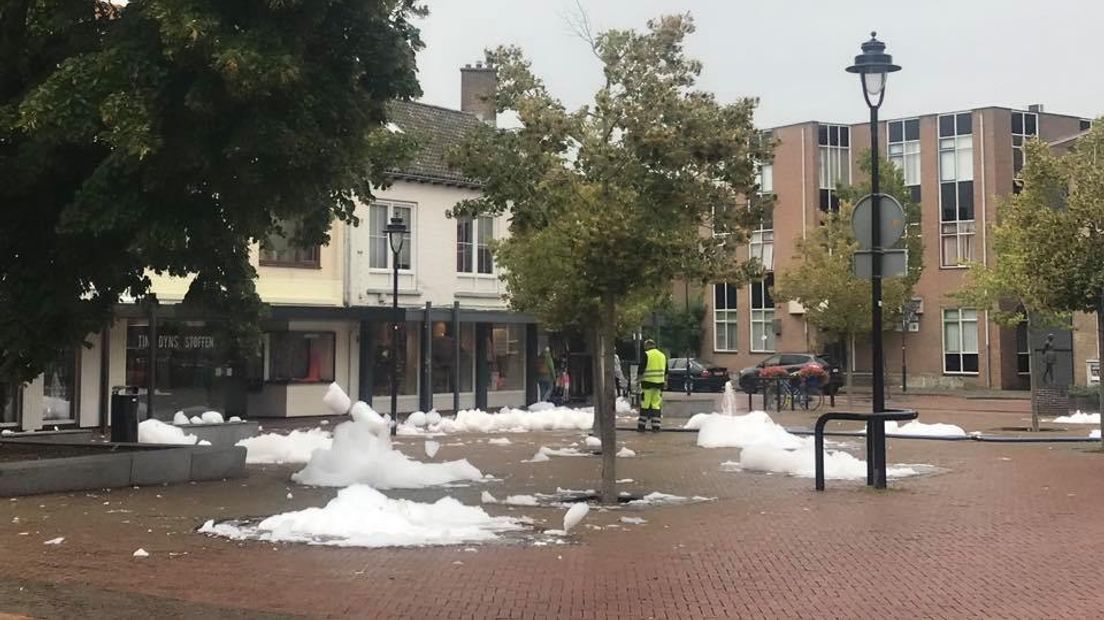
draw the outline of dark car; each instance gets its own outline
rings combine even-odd
[[[730,379],[727,368],[715,365],[707,361],[694,358],[671,358],[668,362],[668,389],[672,391],[686,391],[685,382],[688,368],[691,382],[690,389],[693,392],[723,392],[725,383]]]
[[[837,393],[843,382],[843,376],[840,368],[825,357],[809,353],[783,353],[770,356],[754,366],[741,370],[738,379],[740,389],[749,394],[755,394],[759,388],[758,376],[762,369],[771,366],[781,366],[791,373],[795,372],[808,363],[815,363],[821,366],[828,374],[829,380],[824,393],[829,394]]]

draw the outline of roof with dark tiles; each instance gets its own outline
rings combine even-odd
[[[389,108],[389,120],[417,143],[418,149],[409,162],[401,168],[389,171],[395,178],[424,182],[470,187],[480,187],[480,182],[468,178],[448,165],[446,159],[448,151],[462,143],[468,133],[479,127],[482,122],[473,115],[460,111],[417,102],[395,101]]]

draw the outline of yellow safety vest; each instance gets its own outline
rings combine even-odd
[[[645,367],[641,375],[640,379],[642,383],[646,383],[661,384],[665,383],[665,378],[667,370],[667,358],[659,349],[650,349],[645,352],[646,360]]]

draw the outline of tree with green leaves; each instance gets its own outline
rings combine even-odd
[[[872,328],[870,280],[857,278],[853,272],[854,253],[859,247],[852,228],[853,204],[870,191],[868,184],[840,188],[841,208],[837,212],[825,214],[820,225],[809,232],[808,237],[796,241],[797,262],[777,274],[774,295],[776,300],[800,302],[805,309],[805,321],[816,328],[821,343],[834,342],[842,343],[847,349],[849,358],[854,359],[854,341],[857,336],[869,334]],[[889,330],[897,322],[923,270],[923,245],[919,234],[920,208],[911,198],[901,171],[884,158],[880,164],[882,193],[897,198],[905,209],[907,220],[905,236],[895,246],[909,250],[908,271],[904,277],[884,278],[882,291],[883,307],[886,314],[885,326]],[[851,363],[846,363],[845,374],[849,406],[853,395]],[[870,159],[868,150],[864,157],[860,157],[860,168],[869,174]]]
[[[633,309],[647,307],[669,292],[673,279],[741,281],[749,270],[733,254],[758,216],[757,207],[723,209],[755,195],[756,162],[769,159],[769,145],[759,140],[751,119],[757,101],[749,98],[723,105],[711,94],[694,88],[703,65],[684,54],[684,39],[695,30],[688,14],[650,20],[646,31],[613,30],[588,38],[605,78],[591,103],[570,111],[549,92],[516,46],[487,52],[487,62],[498,68],[497,108],[517,113],[521,127],[512,131],[481,130],[453,155],[454,163],[467,174],[484,182],[482,196],[457,205],[457,214],[511,214],[510,235],[495,246],[496,258],[503,267],[512,308],[535,314],[549,325],[584,325],[594,333],[596,346],[595,410],[599,420],[603,456],[602,493],[605,502],[616,502],[614,404],[611,359],[616,328]],[[726,244],[707,236],[709,227],[731,232]]]
[[[414,57],[422,42],[410,19],[424,11],[411,0],[261,0],[256,2],[133,0],[123,5],[103,0],[48,2],[12,0],[0,4],[0,189],[5,221],[0,228],[0,381],[29,381],[57,353],[105,326],[121,296],[148,297],[148,270],[174,276],[195,275],[185,303],[229,318],[243,340],[257,335],[258,302],[249,247],[275,234],[293,235],[298,243],[323,243],[334,216],[352,222],[355,199],[365,200],[409,147],[400,136],[383,130],[387,102],[419,96]]]
[[[988,264],[972,264],[966,285],[955,295],[965,304],[990,309],[991,315],[1000,324],[1014,326],[1030,319],[1033,323],[1052,324],[1062,322],[1075,312],[1096,313],[1099,350],[1104,351],[1104,119],[1098,119],[1087,133],[1079,138],[1066,153],[1057,153],[1041,140],[1032,140],[1025,145],[1025,166],[1022,173],[1022,191],[1003,200],[998,207],[998,221],[991,225],[990,239],[996,258]],[[1038,412],[1033,406],[1033,429],[1038,427]],[[1100,390],[1100,407],[1104,412],[1104,389]],[[1032,387],[1036,384],[1036,372],[1032,372]]]

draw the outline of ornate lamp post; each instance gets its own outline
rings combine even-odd
[[[399,256],[403,248],[408,227],[400,217],[392,217],[389,224],[385,228],[392,254],[393,289],[392,302],[392,334],[390,346],[390,402],[392,421],[390,431],[392,435],[396,435],[398,422],[397,407],[398,383],[397,372],[398,343],[400,335],[400,318],[398,306],[398,282]]]
[[[885,44],[876,39],[876,32],[871,32],[871,39],[861,44],[862,53],[856,57],[853,65],[846,68],[847,72],[859,74],[865,100],[870,110],[872,215],[871,220],[872,260],[871,280],[872,288],[872,317],[873,413],[885,411],[884,364],[882,321],[882,252],[880,233],[881,226],[879,169],[878,110],[884,99],[886,79],[888,73],[899,71],[901,67],[892,63],[892,57],[885,53]]]

